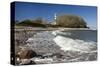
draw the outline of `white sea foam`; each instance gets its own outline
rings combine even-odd
[[[60,46],[62,50],[67,51],[67,50],[74,51],[89,52],[90,53],[92,51],[96,51],[97,47],[97,43],[93,41],[86,41],[77,39],[73,39],[66,36],[70,36],[73,34],[67,33],[69,34],[58,31],[55,31],[51,32],[41,32],[34,35],[35,36],[30,38],[26,41],[29,42],[29,45],[37,46],[40,45],[38,46],[42,45],[40,46],[46,45],[44,46],[54,44],[59,46],[59,48]],[[66,37],[65,37],[58,34],[63,34],[64,35],[65,33]],[[56,38],[55,36],[56,34]]]
[[[58,31],[53,31],[52,34],[56,36],[60,34],[60,35],[64,35],[69,36],[72,34],[70,33],[65,33],[61,31],[57,30]]]
[[[58,36],[53,39],[56,43],[59,47],[60,46],[62,50],[67,51],[68,50],[75,51],[88,52],[95,51],[96,49],[96,44],[97,46],[96,42],[91,42],[93,41],[87,42],[83,40],[73,39],[61,36]]]

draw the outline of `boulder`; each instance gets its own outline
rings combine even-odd
[[[37,56],[37,53],[34,51],[30,49],[26,48],[21,48],[21,49],[17,54],[20,59],[29,59]]]

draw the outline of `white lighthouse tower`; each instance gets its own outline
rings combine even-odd
[[[55,12],[54,17],[54,25],[56,25],[56,22],[57,16]]]

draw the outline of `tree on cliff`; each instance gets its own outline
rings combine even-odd
[[[59,15],[61,16],[57,16],[56,23],[58,25],[62,27],[76,28],[87,28],[87,26],[85,20],[81,17],[74,15]]]

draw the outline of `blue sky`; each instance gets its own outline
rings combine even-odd
[[[71,5],[66,5],[68,4],[64,5],[60,5],[56,4],[57,5],[53,4],[47,4],[33,3],[18,2],[16,2],[15,5],[15,20],[21,21],[24,20],[29,19],[33,20],[39,17],[41,17],[46,20],[50,22],[51,22],[54,20],[54,16],[55,12],[57,15],[64,14],[72,14],[80,16],[87,22],[88,26],[92,27],[96,27],[97,21],[97,7],[95,6],[85,6]]]

